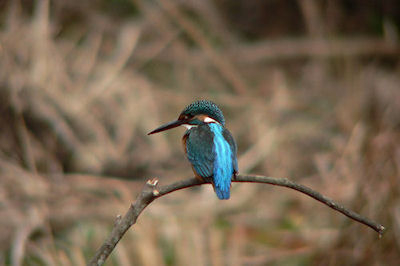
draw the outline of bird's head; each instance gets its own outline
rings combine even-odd
[[[182,125],[189,129],[206,123],[218,123],[224,126],[225,124],[225,120],[222,112],[217,105],[210,101],[206,100],[200,100],[194,102],[189,105],[182,111],[177,120],[172,121],[163,125],[148,133],[148,135],[156,133],[177,127]]]

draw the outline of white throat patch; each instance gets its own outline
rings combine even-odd
[[[199,125],[195,125],[183,124],[183,126],[187,128],[189,130],[194,127],[197,127]]]
[[[209,118],[208,116],[204,118],[204,122],[207,123],[218,123],[218,122],[210,117]]]

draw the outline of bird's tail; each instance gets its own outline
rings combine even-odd
[[[213,187],[215,192],[217,196],[220,200],[226,200],[230,198],[230,184],[227,186],[221,187],[223,186],[219,186],[213,182],[212,183]]]

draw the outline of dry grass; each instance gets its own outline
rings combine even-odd
[[[301,7],[307,27],[306,41],[286,40],[250,44],[234,34],[212,1],[133,1],[139,15],[122,17],[113,16],[113,4],[99,9],[104,3],[98,1],[94,9],[83,1],[57,1],[39,0],[24,7],[17,1],[8,1],[1,10],[0,63],[0,265],[84,265],[107,235],[116,216],[125,212],[146,179],[157,175],[163,184],[192,175],[181,149],[179,130],[149,137],[145,134],[160,124],[174,118],[185,105],[198,98],[206,98],[217,102],[224,111],[229,128],[239,143],[239,171],[294,179],[385,225],[389,229],[381,240],[374,231],[349,220],[299,193],[262,185],[238,184],[233,186],[232,199],[227,202],[218,201],[209,187],[177,192],[153,203],[143,214],[117,247],[106,265],[396,265],[400,259],[400,101],[399,45],[394,37],[339,40],[332,50],[324,37],[326,29],[316,27],[322,18],[311,0]],[[315,51],[307,48],[306,42],[316,45]]]

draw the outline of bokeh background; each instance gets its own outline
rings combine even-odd
[[[181,149],[180,139],[184,130],[178,129],[147,137],[148,132],[163,123],[175,119],[185,106],[196,99],[209,99],[220,105],[226,117],[228,127],[238,142],[239,172],[289,178],[312,188],[356,211],[385,225],[388,230],[381,240],[374,231],[297,192],[261,184],[233,184],[231,200],[218,201],[209,185],[176,192],[153,202],[119,243],[105,265],[399,265],[400,257],[400,6],[397,0],[376,1],[370,0],[288,0],[284,1],[228,0],[138,0],[48,1],[8,0],[0,3],[0,265],[85,265],[109,233],[118,214],[124,214],[148,178],[159,177],[161,185],[192,176],[191,168]]]

